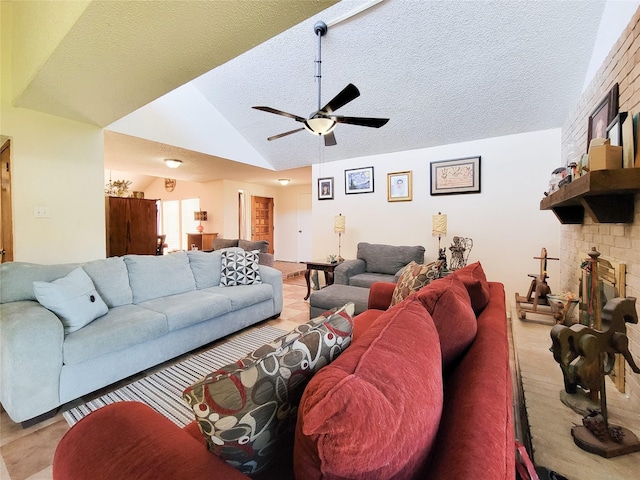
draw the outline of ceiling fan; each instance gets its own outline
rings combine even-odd
[[[255,109],[291,118],[303,124],[302,127],[269,137],[267,140],[271,141],[295,133],[306,130],[315,135],[324,136],[325,146],[336,146],[336,139],[333,131],[337,124],[341,123],[376,128],[380,128],[388,122],[388,118],[353,117],[334,115],[335,111],[358,97],[360,93],[355,85],[349,84],[322,108],[321,105],[321,38],[327,31],[328,27],[324,22],[320,21],[313,26],[318,39],[317,79],[318,83],[318,110],[314,112],[307,118],[265,106],[254,106]]]

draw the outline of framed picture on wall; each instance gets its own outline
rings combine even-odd
[[[327,177],[323,178],[318,178],[318,200],[323,200],[334,199],[334,177]]]
[[[345,170],[345,194],[371,193],[374,192],[374,170],[372,166],[368,167]]]
[[[481,156],[457,159],[431,162],[431,195],[461,194],[466,193],[480,193],[481,189],[481,162]]]
[[[588,123],[587,153],[588,151],[591,140],[595,138],[606,138],[607,128],[618,113],[618,84],[616,83],[589,116]]]
[[[412,171],[406,171],[404,172],[387,173],[387,186],[388,200],[389,202],[402,201],[412,201]]]
[[[623,141],[622,126],[627,116],[627,112],[622,112],[617,114],[608,126],[606,130],[606,138],[610,138],[610,144],[613,146],[623,146]]]

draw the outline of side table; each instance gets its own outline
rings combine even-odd
[[[311,291],[310,276],[311,270],[323,271],[324,273],[326,285],[328,286],[333,284],[333,273],[335,268],[341,263],[337,261],[333,262],[319,261],[307,261],[306,264],[305,278],[307,287],[307,293],[303,300],[309,299]]]

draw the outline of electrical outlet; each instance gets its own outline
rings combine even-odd
[[[50,218],[50,214],[49,207],[45,206],[38,206],[34,207],[34,217],[37,218]]]

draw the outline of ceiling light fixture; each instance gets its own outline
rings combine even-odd
[[[303,124],[306,130],[313,134],[320,135],[326,135],[332,132],[337,124],[337,122],[331,118],[321,117],[317,117],[306,120]]]
[[[278,182],[283,186],[285,186],[289,184],[291,180],[290,179],[286,179],[282,178],[284,179],[278,179]]]
[[[165,164],[170,168],[174,169],[179,167],[182,163],[182,161],[177,159],[164,159]]]

